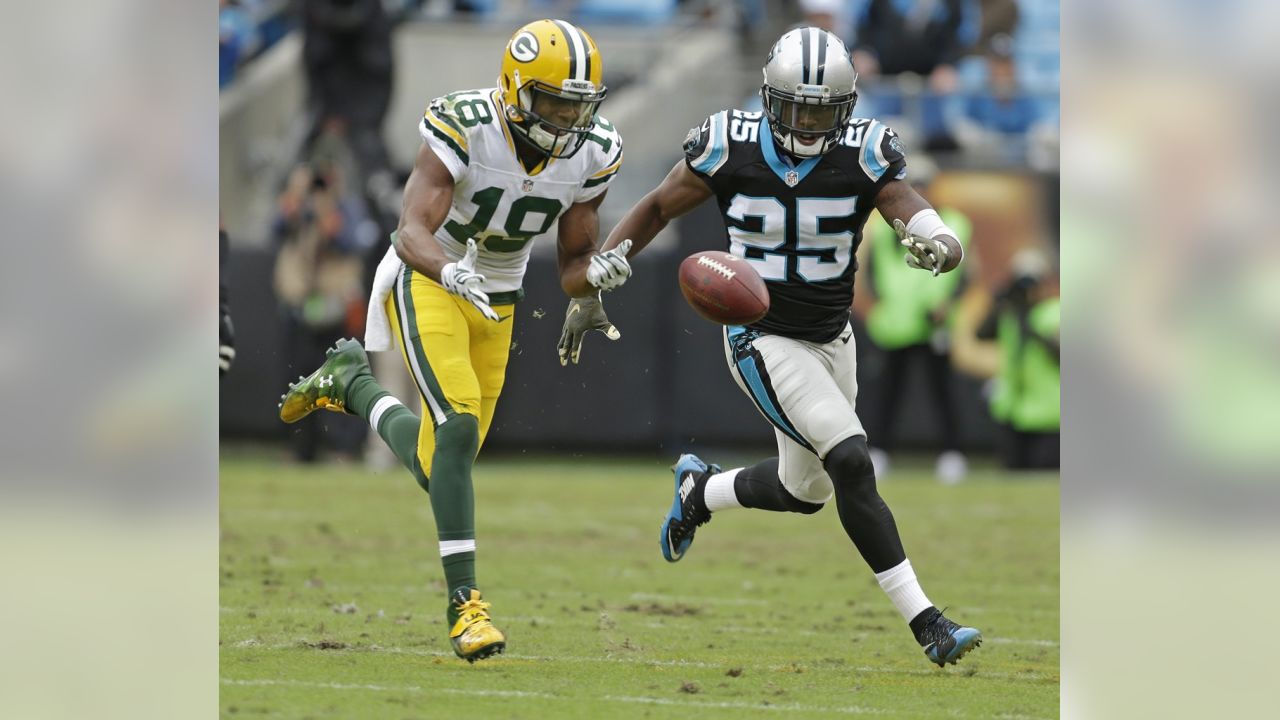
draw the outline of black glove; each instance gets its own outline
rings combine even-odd
[[[223,230],[219,230],[219,267],[220,271],[219,284],[219,329],[220,333],[219,356],[219,376],[225,375],[229,370],[235,358],[234,339],[234,330],[230,317],[228,296],[226,264],[229,251],[229,243],[227,233]]]
[[[617,340],[622,335],[608,319],[598,294],[582,298],[572,298],[567,309],[561,337],[558,346],[559,359],[562,366],[571,361],[576,365],[579,360],[582,342],[586,334],[592,330],[600,331],[611,340]]]
[[[219,368],[220,375],[225,375],[230,368],[235,358],[234,331],[231,320],[228,314],[221,314],[220,323]]]

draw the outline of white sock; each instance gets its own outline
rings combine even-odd
[[[704,503],[709,511],[714,512],[727,509],[744,507],[738,500],[734,488],[734,483],[736,476],[743,468],[737,468],[712,475],[707,481],[704,491]]]
[[[368,422],[375,433],[378,432],[378,426],[382,418],[387,411],[397,406],[404,406],[396,397],[389,395],[385,395],[376,401],[370,410],[368,418]]]
[[[895,567],[875,575],[878,583],[908,623],[932,604],[923,593],[910,562],[908,558]]]

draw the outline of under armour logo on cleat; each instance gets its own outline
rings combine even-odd
[[[333,377],[331,374],[323,377],[319,378],[317,387],[323,388],[334,384]]]

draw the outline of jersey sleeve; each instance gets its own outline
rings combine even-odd
[[[697,175],[710,185],[714,187],[712,178],[723,168],[729,156],[728,145],[728,111],[722,111],[709,117],[700,124],[689,131],[683,145],[686,165]]]
[[[588,136],[582,151],[589,153],[588,174],[574,199],[575,203],[588,202],[605,192],[619,171],[623,161],[623,144],[621,135],[605,118],[597,116],[594,127]]]
[[[896,133],[890,128],[882,123],[873,120],[869,126],[859,154],[859,163],[862,169],[873,182],[880,185],[892,180],[905,180],[906,173],[905,147]]]
[[[419,131],[425,143],[432,149],[449,171],[456,182],[463,176],[469,164],[469,137],[451,104],[443,97],[432,101],[419,125]]]

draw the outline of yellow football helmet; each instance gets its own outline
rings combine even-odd
[[[580,149],[592,127],[597,109],[607,92],[603,82],[603,64],[598,47],[587,33],[566,21],[543,19],[525,25],[513,35],[504,52],[499,86],[507,120],[513,132],[543,153],[556,158],[570,157]]]

